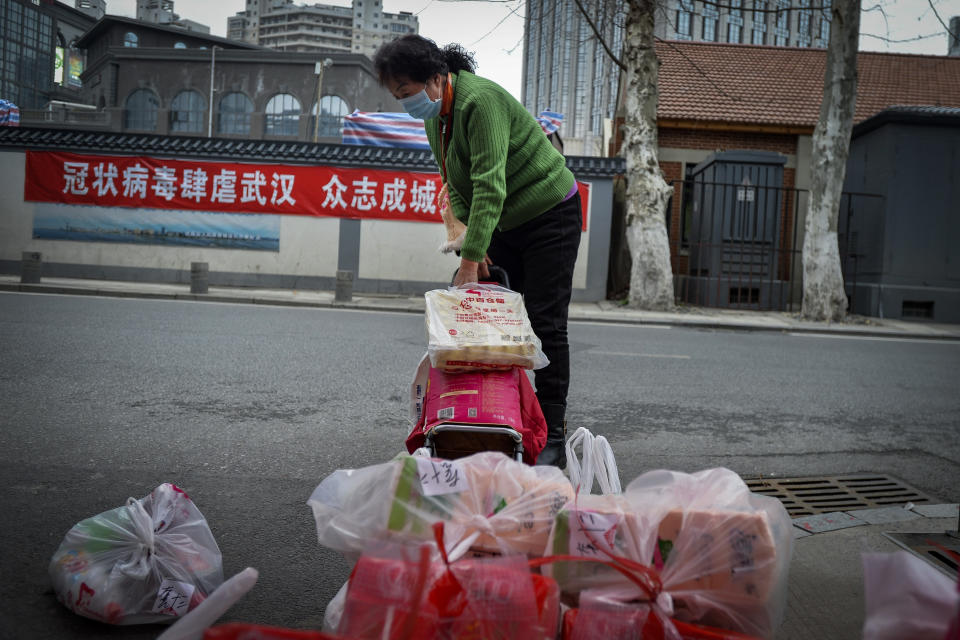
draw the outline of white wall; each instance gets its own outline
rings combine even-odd
[[[19,261],[24,251],[41,251],[45,263],[189,272],[191,261],[207,262],[211,272],[268,276],[317,277],[335,279],[340,248],[340,219],[308,216],[281,216],[279,252],[134,244],[87,242],[60,240],[40,240],[32,238],[34,215],[49,208],[80,206],[48,203],[23,202],[25,155],[22,151],[2,151],[0,158],[0,261]],[[443,224],[366,220],[360,224],[358,279],[398,282],[448,282],[459,263],[454,254],[442,255],[437,249],[446,238]],[[583,234],[574,275],[574,289],[586,289],[588,278],[587,264],[590,231]]]

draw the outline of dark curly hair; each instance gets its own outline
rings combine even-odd
[[[441,49],[431,40],[415,34],[409,34],[382,45],[374,55],[374,66],[381,85],[389,78],[406,77],[416,82],[425,82],[435,74],[456,73],[463,70],[474,72],[476,65],[473,55],[458,44],[450,44]]]

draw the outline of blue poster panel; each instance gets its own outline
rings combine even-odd
[[[281,216],[267,215],[167,210],[93,207],[42,203],[37,205],[34,221],[33,238],[42,239],[204,247],[273,251],[278,252]]]

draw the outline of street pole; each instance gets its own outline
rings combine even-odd
[[[208,117],[208,137],[212,137],[214,93],[214,81],[215,59],[215,53],[218,45],[213,45],[211,52],[210,79]]]
[[[322,81],[325,68],[332,66],[332,61],[329,57],[320,62],[315,62],[315,73],[317,77],[316,107],[313,137],[313,142],[317,144],[319,135],[319,123],[321,112],[320,104]]]

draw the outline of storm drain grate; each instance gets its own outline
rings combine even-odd
[[[774,497],[780,500],[792,518],[823,513],[902,505],[907,503],[928,504],[935,502],[932,498],[899,480],[885,475],[869,474],[789,478],[744,478],[751,492]]]

